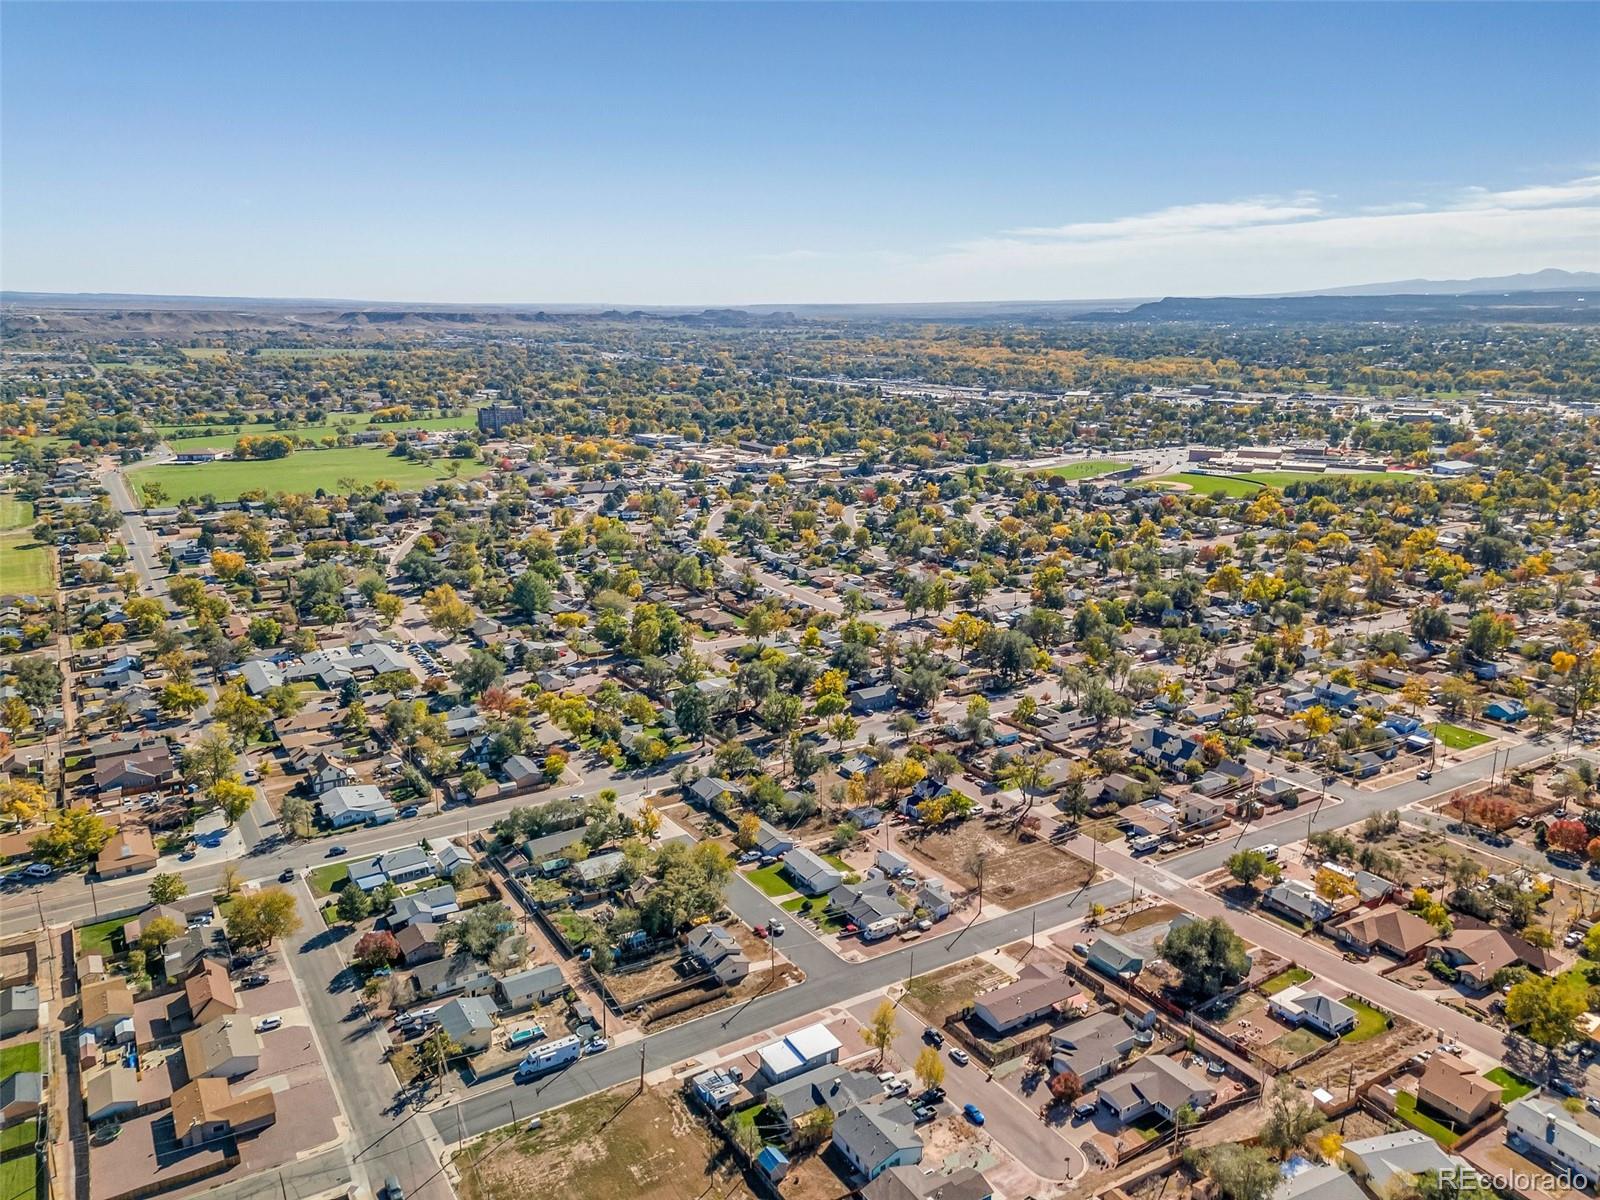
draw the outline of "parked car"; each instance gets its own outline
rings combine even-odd
[[[766,925],[757,925],[753,927],[753,932],[758,938],[765,939],[770,935]]]
[[[413,818],[418,816],[420,809],[416,806],[408,806],[400,810],[398,816],[403,819]]]
[[[405,1193],[398,1180],[394,1175],[388,1175],[385,1180],[383,1190],[384,1200],[405,1200]]]
[[[283,1023],[281,1017],[275,1016],[270,1016],[261,1019],[255,1025],[254,1029],[257,1034],[268,1032],[281,1028]]]
[[[39,863],[30,863],[22,872],[31,879],[48,879],[52,877],[55,870],[47,864]]]
[[[768,927],[770,935],[774,937],[783,935],[786,931],[786,927],[781,920],[774,920]]]
[[[737,862],[740,865],[747,865],[758,863],[762,857],[760,852],[755,850],[748,850],[739,855]]]
[[[286,868],[277,875],[278,882],[283,883],[293,882],[296,878],[296,871],[292,868]]]
[[[934,1120],[937,1116],[937,1111],[931,1104],[920,1104],[912,1108],[914,1123],[921,1124]]]
[[[949,1053],[949,1058],[959,1066],[966,1066],[970,1062],[970,1058],[967,1052],[959,1048],[952,1048]]]
[[[239,986],[245,988],[253,988],[263,986],[270,982],[269,977],[265,974],[257,973],[244,976],[239,982]]]
[[[334,844],[327,849],[326,856],[330,858],[343,856],[348,853],[347,848],[341,844]]]
[[[1416,778],[1421,781],[1426,781],[1431,780],[1433,773],[1431,769],[1425,768],[1417,772]]]
[[[609,1040],[599,1037],[594,1037],[584,1044],[582,1048],[584,1054],[597,1054],[606,1051],[609,1047]]]
[[[963,1108],[963,1112],[966,1117],[972,1124],[980,1126],[984,1125],[985,1121],[985,1116],[981,1109],[976,1105],[972,1103],[966,1103]]]

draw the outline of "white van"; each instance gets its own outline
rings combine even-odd
[[[1280,847],[1276,844],[1269,843],[1259,847],[1261,853],[1265,856],[1268,861],[1274,861],[1278,860]]]

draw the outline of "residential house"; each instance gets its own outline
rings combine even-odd
[[[1416,1095],[1418,1102],[1449,1120],[1457,1130],[1465,1130],[1500,1108],[1502,1087],[1486,1078],[1475,1068],[1454,1054],[1435,1053],[1429,1060],[1417,1084]]]
[[[383,824],[394,820],[397,814],[392,804],[375,785],[356,784],[334,787],[320,797],[319,806],[323,817],[331,827],[338,829],[363,824]]]
[[[917,1132],[910,1106],[900,1101],[856,1105],[836,1114],[831,1143],[858,1174],[870,1181],[892,1167],[920,1163],[924,1146]]]
[[[226,1081],[218,1078],[199,1078],[184,1085],[172,1093],[171,1108],[175,1135],[180,1145],[190,1148],[211,1144],[225,1137],[240,1137],[255,1133],[273,1124],[277,1118],[274,1091],[264,1087],[236,1096],[232,1094]]]
[[[134,795],[151,792],[178,782],[180,776],[178,767],[166,742],[161,741],[96,763],[94,771],[94,784],[96,792],[101,794],[116,791],[124,795]]]
[[[876,685],[857,689],[849,694],[848,699],[852,711],[858,714],[865,715],[883,712],[893,707],[896,703],[897,691],[893,685]]]
[[[762,1089],[791,1078],[822,1064],[838,1062],[841,1044],[824,1023],[817,1023],[797,1030],[758,1048],[755,1052],[760,1064],[756,1082]]]
[[[133,1068],[117,1062],[88,1070],[83,1078],[85,1117],[92,1126],[133,1113],[140,1105],[139,1075]]]
[[[1272,995],[1269,1000],[1270,1011],[1283,1022],[1298,1027],[1308,1027],[1329,1037],[1338,1037],[1354,1028],[1359,1022],[1359,1014],[1349,1006],[1318,991],[1305,989],[1297,985],[1291,985]]]
[[[843,884],[829,892],[829,905],[859,929],[866,929],[879,920],[892,920],[900,924],[910,919],[910,912],[900,901],[892,884],[884,878],[875,876],[853,884]]]
[[[1410,962],[1422,956],[1438,934],[1433,926],[1415,914],[1396,905],[1387,905],[1360,913],[1334,927],[1332,931],[1336,937],[1361,954],[1380,952],[1403,962]]]
[[[478,1053],[488,1049],[494,1031],[496,1007],[492,999],[485,995],[472,995],[454,998],[441,1006],[437,1015],[444,1035],[468,1053]]]
[[[387,922],[392,931],[414,924],[442,924],[461,909],[454,887],[445,883],[423,891],[396,898],[391,907]]]
[[[501,977],[496,982],[496,992],[502,1008],[511,1012],[523,1011],[548,1001],[565,993],[570,988],[559,965],[555,963],[544,963]]]
[[[959,1167],[952,1171],[923,1171],[918,1166],[891,1166],[859,1190],[865,1200],[993,1200],[993,1187],[982,1173],[970,1167]]]
[[[1497,929],[1488,928],[1468,929],[1458,927],[1449,937],[1429,947],[1429,955],[1456,969],[1463,981],[1476,988],[1482,989],[1490,987],[1496,973],[1504,967],[1524,965],[1542,973],[1550,973],[1560,969],[1561,961],[1548,951],[1532,945],[1519,936]]]
[[[1145,961],[1143,953],[1124,940],[1113,935],[1101,933],[1088,947],[1087,963],[1090,967],[1114,978],[1127,979],[1135,977],[1144,969]]]
[[[262,1049],[261,1040],[246,1017],[234,1016],[214,1020],[183,1035],[181,1044],[188,1079],[212,1078],[231,1079],[258,1070]]]
[[[712,973],[720,983],[731,986],[747,977],[750,971],[750,963],[738,941],[725,926],[715,923],[698,926],[686,935],[684,940],[686,955],[700,967]]]
[[[458,952],[448,958],[422,964],[411,973],[411,982],[414,993],[421,999],[440,998],[459,993],[469,995],[486,995],[494,991],[498,982],[488,969],[466,953]]]
[[[109,880],[153,869],[159,862],[154,840],[148,828],[142,824],[128,823],[118,827],[97,856],[96,873],[101,880]]]
[[[974,1003],[974,1015],[997,1034],[1004,1035],[1056,1011],[1058,1005],[1079,994],[1082,988],[1071,976],[1037,967],[1028,967],[1017,981],[978,995]]]
[[[582,860],[572,865],[570,871],[580,885],[589,888],[596,888],[612,880],[623,866],[625,860],[622,851],[608,851]]]
[[[796,1121],[819,1108],[827,1108],[837,1116],[846,1109],[882,1094],[884,1085],[872,1073],[842,1068],[837,1063],[824,1063],[799,1075],[767,1087],[764,1098],[770,1112],[775,1100],[784,1114],[784,1132],[792,1131]]]
[[[1569,1113],[1559,1104],[1540,1097],[1523,1097],[1507,1107],[1505,1128],[1513,1147],[1581,1175],[1591,1181],[1600,1179],[1600,1133],[1576,1114]]]
[[[722,804],[731,804],[743,797],[744,789],[737,784],[711,776],[705,776],[688,785],[689,801],[705,807],[712,807]]]
[[[115,1040],[117,1027],[124,1022],[132,1020],[134,1012],[133,998],[125,978],[118,976],[84,986],[80,993],[80,1024],[83,1030],[94,1034],[99,1043],[108,1044]]]
[[[918,910],[925,910],[928,919],[937,922],[949,916],[953,906],[953,901],[944,882],[937,879],[929,879],[919,884],[914,896],[914,907]]]
[[[198,963],[183,984],[190,1018],[196,1026],[203,1026],[209,1022],[238,1013],[241,1005],[225,964],[215,959],[205,959]]]
[[[303,767],[306,774],[302,784],[312,797],[319,797],[336,788],[355,785],[359,782],[356,774],[343,760],[324,751],[318,751],[308,758]]]
[[[1429,1134],[1412,1130],[1348,1142],[1343,1147],[1344,1161],[1358,1180],[1374,1194],[1380,1196],[1392,1194],[1391,1188],[1410,1184],[1412,1177],[1459,1170],[1465,1167],[1463,1160],[1446,1153]]]
[[[1146,1055],[1099,1089],[1100,1103],[1125,1124],[1152,1112],[1167,1120],[1173,1120],[1177,1112],[1185,1107],[1198,1111],[1216,1100],[1216,1091],[1205,1077],[1163,1055]]]
[[[787,854],[784,861],[783,872],[800,891],[812,896],[828,894],[844,883],[844,873],[812,851],[804,847],[796,847]]]
[[[764,856],[779,857],[784,856],[795,847],[796,843],[792,836],[778,830],[765,821],[760,821],[753,849]]]
[[[40,1006],[39,992],[37,986],[20,984],[0,990],[0,1039],[36,1030],[39,1026]]]
[[[429,922],[412,922],[395,932],[404,965],[412,969],[424,963],[439,961],[443,956],[443,925]]]
[[[1265,906],[1275,909],[1303,923],[1316,924],[1332,916],[1334,910],[1330,904],[1320,896],[1310,884],[1298,879],[1287,879],[1279,882],[1265,892],[1262,901]]]
[[[349,876],[364,890],[369,891],[386,883],[391,883],[399,887],[432,877],[436,872],[436,862],[429,851],[419,846],[405,846],[352,865]]]
[[[18,1071],[0,1080],[0,1121],[7,1125],[37,1116],[43,1104],[43,1087],[41,1073],[33,1071]]]
[[[1087,1087],[1091,1087],[1108,1075],[1131,1053],[1136,1043],[1135,1031],[1119,1012],[1101,1012],[1069,1023],[1051,1033],[1051,1061],[1053,1074],[1072,1070]]]

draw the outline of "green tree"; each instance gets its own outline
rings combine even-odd
[[[207,788],[233,776],[236,759],[228,734],[214,726],[205,731],[183,751],[183,772],[186,779]]]
[[[352,879],[346,882],[339,892],[336,905],[336,911],[339,919],[347,923],[353,924],[367,917],[371,911],[371,902],[366,892]]]
[[[300,928],[301,922],[293,896],[279,888],[267,888],[259,891],[242,893],[235,897],[224,918],[226,933],[235,948],[247,950],[266,946],[279,939],[287,937]]]
[[[1185,1161],[1207,1177],[1225,1200],[1268,1200],[1282,1180],[1278,1165],[1264,1149],[1235,1143],[1225,1143],[1199,1151],[1191,1149],[1185,1153]]]
[[[1249,959],[1243,942],[1221,917],[1190,922],[1169,932],[1161,944],[1161,956],[1182,975],[1184,991],[1194,999],[1209,999],[1242,980],[1249,971]]]
[[[893,1043],[896,1034],[895,1007],[892,1001],[885,999],[876,1008],[869,1023],[864,1027],[862,1033],[865,1043],[877,1051],[880,1065],[887,1050]]]
[[[160,873],[152,877],[147,891],[153,904],[171,904],[184,897],[188,892],[187,885],[180,876],[174,873]]]
[[[1506,997],[1505,1012],[1507,1022],[1537,1044],[1552,1052],[1578,1038],[1580,1033],[1579,1019],[1588,1011],[1587,982],[1579,973],[1563,976],[1530,976],[1513,986]]]
[[[108,822],[87,808],[68,808],[57,813],[51,820],[45,831],[35,836],[30,843],[35,858],[51,866],[62,867],[77,864],[94,857],[103,849],[113,834],[113,828]]]
[[[148,953],[159,951],[169,942],[183,934],[183,926],[175,919],[165,916],[159,916],[152,919],[144,926],[139,939],[140,947]]]

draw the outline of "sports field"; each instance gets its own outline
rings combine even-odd
[[[1039,471],[1039,475],[1060,477],[1070,480],[1091,478],[1126,469],[1132,464],[1122,461],[1101,459],[1065,464]]]
[[[48,547],[35,542],[31,529],[34,514],[32,504],[9,494],[0,495],[0,595],[44,594],[53,590],[53,555]]]
[[[1377,471],[1327,472],[1263,471],[1229,475],[1214,475],[1192,472],[1186,472],[1159,477],[1155,482],[1187,485],[1190,490],[1205,494],[1233,497],[1246,497],[1254,494],[1264,486],[1282,488],[1298,482],[1337,480],[1366,481],[1378,480],[1391,481],[1407,480],[1413,477],[1411,472],[1383,472]]]
[[[299,425],[280,430],[272,425],[244,422],[222,427],[216,432],[178,438],[168,437],[167,444],[176,452],[200,449],[231,450],[240,436],[264,436],[275,433],[285,433],[313,441],[342,432],[341,426],[347,427],[350,432],[364,431],[372,425],[370,414],[341,414],[319,425]],[[375,428],[399,433],[411,430],[434,430],[469,429],[476,426],[476,415],[468,413],[455,416],[420,418],[408,421],[378,424]],[[196,425],[158,425],[158,430],[163,433],[200,427]]]
[[[128,472],[130,484],[135,490],[147,483],[160,483],[173,503],[211,496],[217,500],[236,500],[246,492],[314,494],[319,490],[332,494],[385,479],[399,489],[410,490],[451,477],[452,466],[458,469],[457,478],[468,479],[489,469],[475,460],[439,459],[420,464],[378,448],[347,448],[327,450],[302,450],[277,460],[223,461],[199,464],[168,464],[136,468]]]

